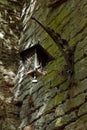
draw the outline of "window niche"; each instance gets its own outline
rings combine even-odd
[[[20,51],[20,55],[24,64],[25,70],[25,75],[28,75],[32,77],[32,83],[37,83],[37,78],[41,76],[45,76],[47,73],[47,71],[44,71],[44,67],[46,66],[49,61],[53,60],[53,57],[42,47],[39,43],[34,45],[33,45],[27,49],[22,51],[21,53]]]

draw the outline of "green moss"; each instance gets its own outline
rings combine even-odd
[[[63,117],[58,118],[55,124],[56,127],[61,126],[65,124],[74,118],[76,118],[76,116],[74,112],[70,113],[72,114],[66,115]]]
[[[53,100],[53,104],[56,105],[63,101],[64,97],[64,93],[60,93],[62,94],[55,96],[55,98]]]
[[[43,78],[44,81],[49,81],[49,79],[53,79],[52,78],[56,76],[54,75],[56,75],[54,71],[52,71],[52,72],[48,74],[44,77]]]
[[[51,54],[52,52],[52,54],[55,58],[56,55],[59,55],[57,54],[61,52],[59,50],[55,43],[53,43],[52,46],[49,47],[48,50]]]
[[[87,63],[87,57],[83,59],[75,64],[75,72],[81,71],[81,67],[83,71],[85,69],[86,71]]]
[[[68,84],[70,83],[66,82],[64,84],[60,85],[59,90],[60,88],[60,91],[66,90],[68,88]]]
[[[49,46],[51,46],[53,41],[49,35],[44,31],[44,36],[43,34],[44,39],[42,43],[42,44],[44,47],[45,48],[49,48]]]
[[[82,18],[79,24],[79,29],[81,29],[85,27],[87,23],[87,18],[86,17],[84,18],[86,19]]]
[[[65,99],[67,95],[67,93],[66,92],[62,92],[64,93],[59,93],[61,94],[57,95],[52,99],[51,100],[50,102],[49,100],[49,104],[48,102],[46,109],[49,109],[54,106],[59,104],[60,103],[64,100],[65,100]]]
[[[61,82],[65,81],[64,80],[63,76],[57,75],[52,82],[51,86],[53,86],[51,87],[58,86]]]
[[[70,8],[63,8],[63,9],[60,13],[51,24],[51,27],[57,27],[55,26],[59,24],[60,25],[64,18],[68,15],[69,15],[70,11]],[[59,26],[58,27],[59,29]]]
[[[80,49],[85,49],[84,46],[87,45],[87,37],[86,37],[80,42],[79,43],[77,47],[77,51],[82,50]]]
[[[77,51],[79,50],[76,50],[75,55],[75,61],[79,59],[83,56],[84,52],[82,48],[81,50]]]

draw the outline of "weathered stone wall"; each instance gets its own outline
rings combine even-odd
[[[47,70],[48,74],[42,77],[38,78],[38,83],[32,84],[30,76],[25,76],[24,65],[21,60],[19,70],[17,77],[17,82],[15,86],[14,93],[14,100],[16,100],[20,108],[20,115],[21,123],[19,127],[21,129],[27,125],[31,127],[35,130],[86,130],[87,128],[87,68],[86,70],[87,62],[87,35],[87,27],[86,29],[87,21],[87,1],[85,0],[69,0],[63,1],[55,0],[54,2],[50,0],[49,1],[43,0],[32,0],[28,3],[25,3],[22,14],[23,28],[23,33],[21,34],[20,47],[20,51],[24,50],[32,44],[38,42],[39,38],[40,43],[55,59],[47,64],[45,68]],[[66,40],[71,48],[75,45],[77,45],[76,50],[74,53],[74,67],[75,71],[73,84],[70,88],[70,81],[64,67],[66,64],[64,57],[58,48],[55,43],[51,38],[35,21],[31,20],[31,16],[33,16],[40,21],[45,25],[53,29],[60,34],[62,38]]]
[[[20,20],[21,6],[19,5],[17,0],[16,1],[4,0],[0,0],[0,130],[16,130],[19,124],[19,109],[17,106],[16,107],[12,101],[13,97],[13,96],[12,92],[14,87],[15,81],[15,75],[16,77],[19,61],[19,57],[18,50],[19,46],[18,43],[20,35],[20,23],[22,22],[19,22]]]

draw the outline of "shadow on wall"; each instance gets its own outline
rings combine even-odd
[[[68,0],[53,0],[55,1],[51,0],[50,1],[48,5],[48,8],[52,8],[52,9],[56,8]]]
[[[16,49],[15,48],[11,48],[9,45],[9,47],[4,45],[3,42],[0,46],[0,56],[1,54],[0,60],[2,63],[5,69],[6,67],[6,69],[11,68],[15,73],[17,71],[19,59],[19,56]]]

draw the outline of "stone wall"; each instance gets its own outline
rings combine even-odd
[[[87,0],[61,0],[63,1],[55,0],[54,2],[50,0],[49,1],[43,0],[32,0],[29,2],[25,2],[22,13],[23,30],[21,34],[20,45],[20,51],[21,51],[29,47],[33,44],[39,41],[42,46],[55,58],[51,61],[45,66],[46,72],[47,70],[47,75],[38,78],[38,82],[34,85],[31,81],[31,77],[25,74],[25,67],[21,59],[20,64],[19,70],[17,76],[17,80],[14,91],[14,99],[20,109],[20,115],[21,123],[19,127],[22,130],[22,128],[29,129],[25,127],[28,126],[35,130],[87,130],[87,68],[86,70],[87,62],[87,42],[86,44],[87,36],[87,16],[86,18],[87,12]],[[31,15],[37,19],[44,25],[49,27],[59,34],[62,39],[66,40],[69,45],[69,48],[72,50],[73,47],[77,47],[73,54],[74,56],[74,71],[73,80],[70,76],[65,67],[66,61],[60,50],[52,39],[41,26],[37,24],[38,23],[31,19]],[[68,50],[65,50],[66,55]]]
[[[19,45],[18,43],[20,35],[20,19],[21,7],[17,1],[4,0],[0,0],[0,130],[16,130],[19,124],[19,109],[17,106],[16,107],[12,101],[13,96],[12,92],[14,87],[15,81],[15,77],[17,73],[19,61],[19,56],[18,51]]]

